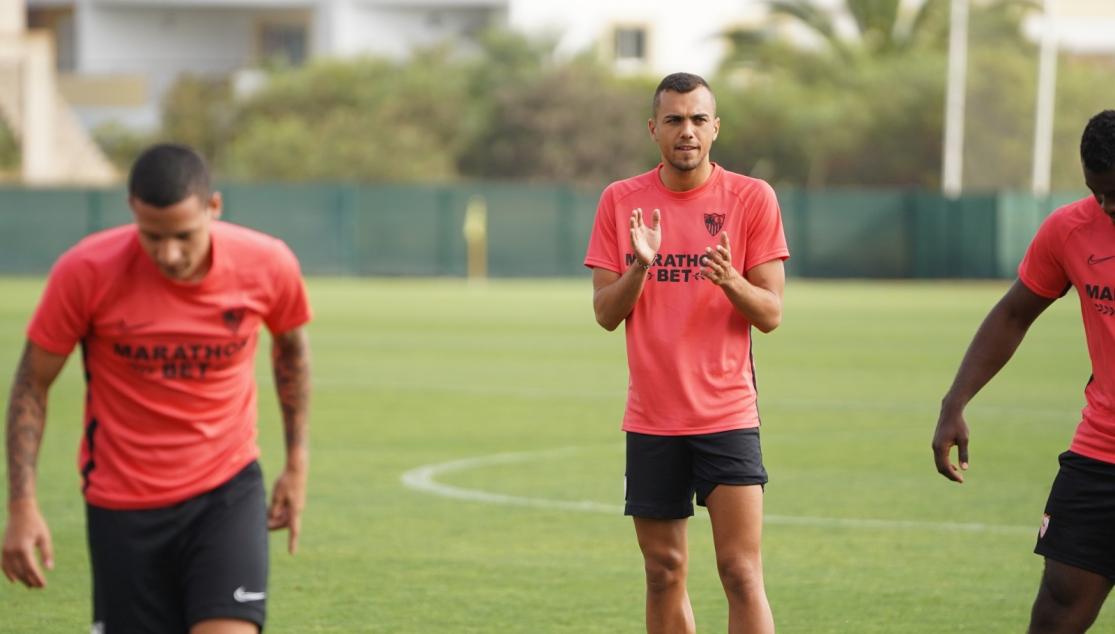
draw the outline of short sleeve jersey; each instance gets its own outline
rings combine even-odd
[[[699,273],[705,249],[719,244],[721,232],[727,232],[734,266],[741,274],[760,264],[789,257],[776,196],[767,182],[728,172],[714,163],[710,179],[694,190],[674,193],[661,183],[658,169],[611,185],[602,193],[584,265],[622,274],[635,262],[629,240],[629,221],[633,210],[640,207],[648,219],[655,208],[661,212],[662,245],[650,269],[644,290],[625,324],[629,374],[629,390],[622,428],[626,431],[657,435],[695,435],[760,426],[751,342],[751,323],[735,309],[722,290]]]
[[[174,504],[220,486],[258,456],[254,359],[261,323],[276,334],[307,324],[311,313],[296,257],[281,241],[233,224],[211,222],[212,266],[201,282],[192,285],[165,278],[142,247],[134,224],[91,235],[61,256],[52,269],[44,295],[28,327],[29,340],[48,351],[65,356],[81,343],[87,390],[79,466],[85,498],[92,505],[114,509],[146,509]]]
[[[1083,322],[1092,368],[1092,377],[1085,390],[1086,405],[1069,449],[1081,455],[1115,464],[1115,350],[1115,226],[1093,197],[1089,197],[1056,210],[1042,225],[1028,249],[1019,270],[1021,282],[1038,295],[1052,299],[1062,296],[1070,286],[1075,286],[1079,297]]]

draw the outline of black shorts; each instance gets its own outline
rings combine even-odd
[[[268,566],[267,509],[261,469],[255,461],[220,487],[173,506],[146,510],[110,510],[87,504],[87,528],[93,575],[93,631],[109,634],[186,634],[196,623],[214,618],[246,620],[264,628]]]
[[[704,506],[706,498],[719,485],[763,485],[769,480],[762,461],[758,427],[692,436],[661,436],[627,432],[625,492],[625,515],[658,519],[679,519],[694,515],[693,498],[696,493],[697,504]]]
[[[1060,469],[1054,481],[1046,506],[1034,553],[1062,563],[1096,573],[1110,579],[1115,579],[1115,465],[1067,451],[1059,456]]]

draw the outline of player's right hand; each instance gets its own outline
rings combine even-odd
[[[43,567],[49,570],[53,569],[53,551],[50,533],[46,523],[33,499],[26,499],[9,504],[8,524],[4,534],[0,564],[5,576],[12,582],[18,581],[30,588],[44,588],[47,584],[45,576],[36,561],[35,550],[40,552]]]
[[[933,438],[932,445],[937,470],[948,479],[960,483],[964,482],[961,472],[968,469],[969,463],[968,448],[969,428],[961,413],[954,413],[942,409]],[[953,446],[957,446],[959,466],[952,464],[950,458],[950,453]]]
[[[654,209],[651,215],[649,224],[645,221],[644,214],[641,208],[637,208],[632,211],[629,223],[630,229],[630,240],[633,254],[644,264],[649,265],[653,263],[661,244],[662,237],[660,224],[661,214],[660,210]]]

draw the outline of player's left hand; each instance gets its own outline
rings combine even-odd
[[[713,283],[720,287],[730,283],[741,277],[740,273],[733,268],[729,240],[727,232],[721,232],[720,237],[720,243],[715,248],[711,247],[706,248],[706,253],[701,259],[703,266],[701,273]]]
[[[272,493],[268,521],[268,530],[276,530],[289,527],[288,550],[292,555],[296,552],[298,538],[300,533],[301,515],[305,505],[305,501],[307,474],[305,470],[295,470],[287,466],[276,480]]]
[[[969,427],[961,411],[943,407],[934,434],[932,442],[935,463],[939,472],[948,479],[958,483],[964,483],[962,471],[966,471],[969,467]],[[958,465],[952,463],[950,459],[951,449],[954,445],[958,449]]]

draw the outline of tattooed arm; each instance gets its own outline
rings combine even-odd
[[[6,577],[11,581],[19,581],[29,587],[45,587],[46,579],[34,558],[34,549],[40,550],[43,566],[50,570],[53,566],[52,544],[48,528],[38,509],[35,495],[36,463],[46,420],[47,391],[65,364],[66,356],[53,354],[28,341],[18,366],[11,390],[7,418],[7,459],[9,484],[8,523],[4,534],[0,564]]]
[[[296,550],[298,537],[300,533],[300,520],[305,501],[306,484],[308,472],[308,413],[310,397],[310,360],[308,336],[304,328],[299,327],[273,336],[272,360],[276,387],[283,420],[287,454],[285,468],[276,481],[272,495],[269,517],[269,529],[289,528],[288,551],[293,554]]]

